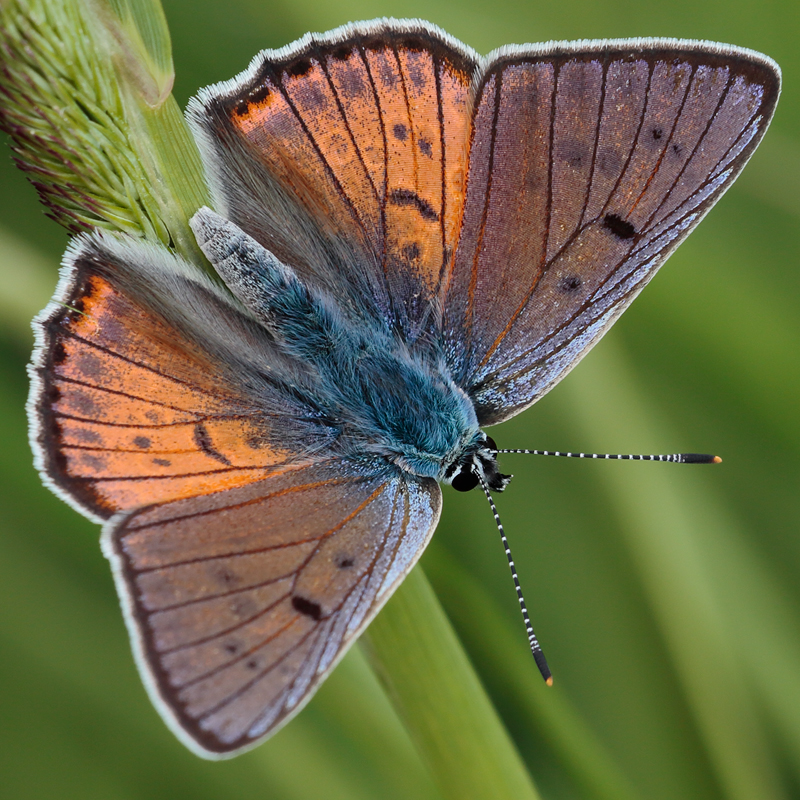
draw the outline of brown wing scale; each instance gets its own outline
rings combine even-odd
[[[129,621],[146,677],[157,704],[182,737],[209,754],[230,754],[255,743],[296,712],[421,554],[438,518],[440,494],[436,484],[358,475],[342,462],[329,461],[207,496],[147,507],[111,524],[105,538],[105,550],[117,567],[119,588],[129,609]]]
[[[678,41],[673,48],[610,42],[572,52],[569,48],[500,57],[489,67],[479,87],[474,115],[464,220],[446,300],[446,334],[462,380],[476,398],[482,424],[496,423],[522,410],[554,384],[605,331],[738,174],[765,131],[777,100],[780,79],[767,60],[738,51],[713,53]]]

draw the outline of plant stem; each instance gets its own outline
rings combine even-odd
[[[462,800],[495,800],[499,798],[533,800],[539,796],[516,749],[483,688],[471,664],[421,568],[417,566],[404,581],[362,638],[362,645],[424,760],[428,765],[444,797]]]

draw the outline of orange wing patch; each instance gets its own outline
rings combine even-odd
[[[435,70],[430,53],[380,47],[366,50],[365,55],[374,83],[382,118],[387,151],[387,177],[384,201],[386,224],[386,251],[388,256],[400,259],[419,275],[430,293],[434,290],[444,263],[442,216],[444,204],[442,181],[442,141],[436,98]],[[421,95],[427,95],[428,104],[412,105],[413,98],[419,100]]]
[[[251,85],[224,102],[229,121],[276,177],[311,208],[320,210],[335,227],[371,248],[390,286],[400,272],[399,286],[408,286],[408,278],[430,295],[435,294],[453,251],[460,226],[470,121],[469,96],[473,67],[465,61],[456,65],[456,55],[438,42],[428,42],[410,35],[383,36],[333,47],[313,46],[304,54],[282,64],[265,63]]]
[[[343,231],[360,240],[365,232],[371,247],[378,249],[381,238],[379,201],[370,183],[320,65],[307,62],[309,69],[301,76],[287,75],[282,84],[266,78],[254,102],[241,103],[232,111],[231,121],[245,137],[268,169],[304,203],[337,232]]]
[[[206,354],[151,313],[131,301],[96,273],[79,280],[67,306],[47,323],[47,362],[39,405],[44,425],[39,434],[51,478],[80,504],[101,517],[148,503],[177,499],[237,486],[256,480],[284,464],[289,454],[267,442],[265,425],[243,399],[229,394]]]

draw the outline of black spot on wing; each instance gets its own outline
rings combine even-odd
[[[62,364],[66,358],[66,350],[62,342],[56,342],[51,351],[51,363],[55,366]]]
[[[81,444],[89,446],[102,446],[103,442],[102,438],[97,432],[87,428],[82,428],[74,430],[73,434]]]
[[[195,426],[194,433],[194,440],[197,445],[206,455],[219,461],[227,466],[232,466],[228,458],[214,448],[211,438],[203,423],[199,423]]]
[[[398,123],[393,126],[393,131],[394,135],[398,140],[402,141],[406,141],[408,134],[408,130],[406,126],[400,123]]]
[[[566,275],[559,282],[559,288],[563,291],[569,293],[577,291],[582,286],[582,279],[576,275]]]
[[[409,262],[415,261],[419,258],[420,254],[420,247],[415,243],[410,244],[406,245],[402,248],[403,257]]]
[[[635,227],[630,223],[615,214],[606,214],[603,220],[603,226],[620,239],[627,240],[634,238],[636,231]]]
[[[287,67],[286,70],[287,74],[293,77],[302,77],[312,70],[313,65],[310,59],[302,58]]]
[[[61,450],[57,450],[51,453],[50,456],[58,470],[63,474],[67,473],[68,464],[66,454]],[[51,424],[51,430],[54,434],[54,438],[61,438],[61,426],[54,419]]]
[[[44,399],[47,404],[52,405],[56,403],[61,399],[62,395],[62,391],[58,386],[54,385],[48,386],[45,394]]]
[[[439,221],[439,215],[431,205],[412,190],[404,189],[398,189],[392,191],[389,196],[389,201],[395,205],[400,206],[412,206],[416,207],[420,215],[425,219],[435,221]]]
[[[215,570],[215,576],[220,585],[227,587],[229,587],[239,582],[239,576],[232,570],[224,567]]]
[[[409,38],[400,39],[398,43],[401,50],[406,50],[414,52],[421,52],[424,48],[423,42],[419,38],[407,37]]]
[[[261,104],[269,98],[273,91],[273,87],[265,81],[256,85],[248,92],[246,96],[238,100],[233,107],[233,113],[239,116],[247,116],[250,112],[251,106],[255,105],[257,106]]]
[[[142,449],[148,449],[151,445],[151,441],[148,437],[142,436],[136,436],[133,441],[134,445]]]
[[[306,598],[296,595],[292,597],[292,605],[298,612],[307,616],[315,620],[319,620],[322,616],[322,610],[320,605]]]

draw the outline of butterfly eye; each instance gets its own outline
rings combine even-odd
[[[473,472],[471,467],[463,467],[454,477],[451,484],[454,489],[461,492],[469,491],[475,488],[479,483],[479,477]]]
[[[496,443],[492,437],[486,436],[485,443],[488,449],[494,451],[498,450]]]

